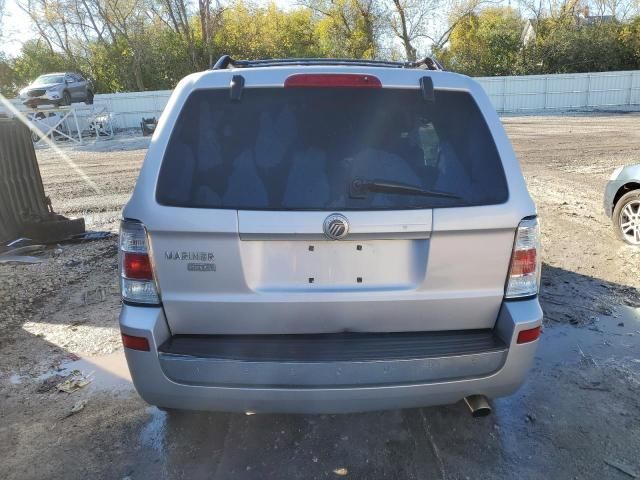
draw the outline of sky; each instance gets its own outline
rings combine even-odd
[[[0,45],[0,51],[8,55],[14,56],[19,53],[22,45],[25,41],[35,36],[28,16],[18,7],[14,0],[5,0],[5,13],[0,26],[2,30],[2,42]]]

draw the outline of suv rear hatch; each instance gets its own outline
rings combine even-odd
[[[155,275],[168,323],[173,334],[270,334],[364,332],[441,331],[493,328],[502,302],[517,222],[507,215],[509,192],[499,153],[483,115],[469,92],[436,90],[428,102],[418,88],[345,87],[335,80],[326,85],[315,83],[304,88],[252,87],[231,99],[229,88],[193,90],[177,118],[163,157],[156,189],[156,200],[168,222],[147,225]],[[347,234],[335,241],[325,225],[328,216],[339,214]]]

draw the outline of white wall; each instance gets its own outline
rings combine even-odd
[[[489,96],[497,111],[506,113],[559,112],[574,110],[640,110],[640,71],[614,72],[524,76],[494,77],[477,78]]]
[[[114,114],[113,121],[115,129],[126,128],[140,127],[141,118],[159,117],[167,102],[172,90],[164,90],[162,91],[136,92],[108,94],[97,94],[94,98],[94,103],[95,107],[104,107],[110,112]]]
[[[501,113],[559,113],[574,110],[640,110],[640,71],[626,71],[622,72],[496,77],[484,77],[475,79],[484,87],[497,111]],[[113,114],[114,129],[138,128],[142,117],[159,117],[167,102],[172,91],[161,91],[101,94],[95,95],[95,104],[96,110],[104,107]],[[78,105],[78,115],[82,118],[90,114],[90,109]]]

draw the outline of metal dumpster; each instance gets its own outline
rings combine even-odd
[[[49,199],[45,193],[31,137],[31,130],[17,120],[4,118],[0,118],[0,251],[7,242],[19,237],[28,237],[38,242],[56,242],[85,231],[84,219],[70,219],[54,213]]]

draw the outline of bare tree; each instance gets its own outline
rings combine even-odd
[[[556,20],[573,19],[578,15],[591,16],[595,16],[603,18],[611,16],[621,21],[634,17],[640,13],[640,2],[637,0],[520,0],[519,4],[530,15],[537,20],[546,17]]]
[[[451,34],[459,23],[484,5],[497,2],[495,0],[391,0],[388,10],[389,26],[395,37],[401,41],[407,61],[416,61],[419,49],[427,50],[429,44],[431,50],[437,50],[443,48],[447,43]]]
[[[220,0],[198,0],[198,10],[205,53],[208,58],[208,64],[210,67],[213,62],[213,38],[216,30],[221,22],[224,9],[219,1]]]
[[[417,46],[414,44],[422,39],[427,38],[429,30],[429,22],[439,5],[440,0],[391,0],[392,3],[389,14],[389,21],[391,30],[395,36],[400,40],[404,49],[407,61],[415,61],[417,58]]]
[[[433,49],[441,49],[447,44],[452,33],[461,22],[476,12],[481,8],[486,6],[500,4],[500,0],[452,0],[446,7],[444,14],[448,20],[446,29],[435,29],[433,36],[427,36],[432,41]]]
[[[623,21],[636,16],[640,13],[640,3],[636,0],[594,0],[594,3],[599,12],[602,12],[601,16],[611,15],[617,19]]]
[[[28,15],[40,36],[52,51],[62,51],[69,60],[75,61],[80,53],[93,41],[112,45],[120,38],[126,41],[132,52],[132,70],[135,86],[139,91],[144,89],[142,70],[144,58],[144,43],[142,39],[149,20],[146,0],[17,0],[17,5]]]
[[[186,44],[192,66],[197,69],[198,65],[195,41],[195,35],[189,20],[189,14],[185,0],[158,0],[159,7],[153,10],[159,17],[164,18],[163,22],[175,31],[175,32],[183,38]]]
[[[65,13],[67,9],[68,4],[62,0],[19,0],[16,3],[30,18],[37,31],[48,46],[52,51],[56,48],[64,52],[70,59],[74,59],[74,52],[71,44],[72,40],[70,33],[70,26],[68,23],[68,17]]]

